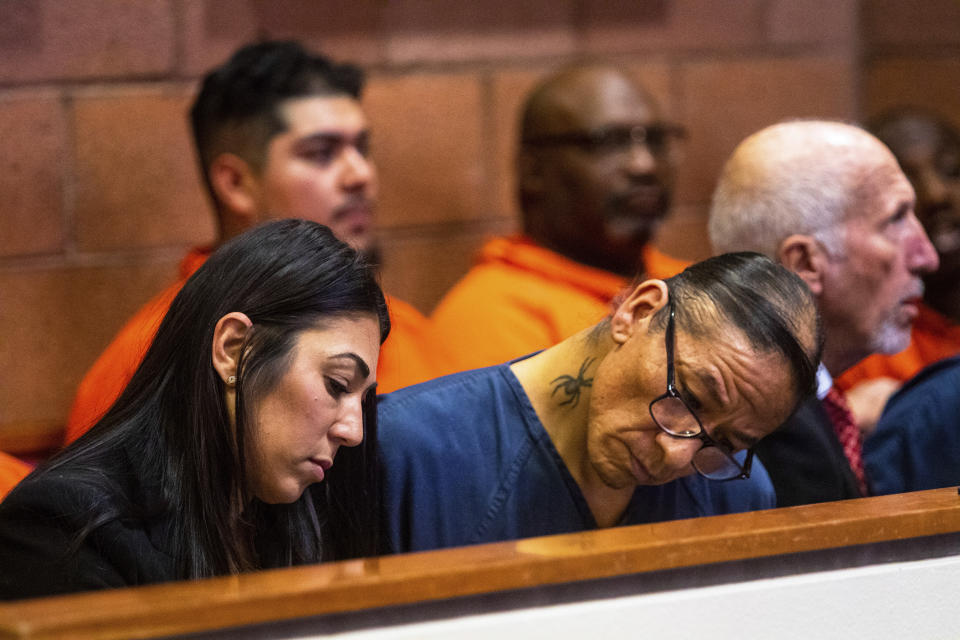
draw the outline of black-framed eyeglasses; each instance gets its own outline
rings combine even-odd
[[[699,438],[703,444],[693,456],[692,465],[699,475],[712,480],[723,481],[749,478],[752,465],[753,449],[748,449],[743,466],[738,462],[730,448],[710,437],[696,414],[682,398],[675,385],[674,353],[675,345],[675,317],[673,301],[669,300],[669,318],[665,334],[667,365],[667,385],[666,392],[653,400],[649,406],[650,415],[659,428],[671,436],[681,438]]]
[[[680,125],[665,123],[656,123],[648,125],[619,126],[608,126],[586,131],[574,131],[562,133],[537,135],[525,137],[522,141],[522,145],[532,147],[563,146],[575,146],[589,153],[600,155],[624,152],[636,145],[644,145],[653,156],[662,157],[669,155],[676,142],[686,137],[686,130]]]

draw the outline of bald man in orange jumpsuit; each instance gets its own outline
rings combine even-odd
[[[612,299],[639,274],[662,279],[681,271],[687,263],[668,257],[647,244],[660,220],[668,213],[673,184],[674,152],[682,128],[663,122],[652,99],[624,73],[608,67],[573,67],[546,78],[530,95],[523,109],[518,166],[519,198],[523,216],[523,235],[493,238],[481,249],[476,265],[443,298],[431,317],[439,340],[452,348],[456,368],[464,369],[496,364],[552,345],[605,317]]]

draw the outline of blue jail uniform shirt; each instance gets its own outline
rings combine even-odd
[[[383,479],[383,504],[388,535],[396,553],[598,529],[597,524],[580,489],[555,448],[515,375],[506,364],[459,373],[389,393],[378,400],[378,430]],[[767,472],[755,458],[750,479],[715,483],[694,474],[660,486],[638,486],[619,524],[629,525],[771,508],[775,506],[775,493]]]

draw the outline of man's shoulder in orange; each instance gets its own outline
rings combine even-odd
[[[431,317],[438,336],[450,347],[457,367],[463,369],[492,365],[550,346],[603,318],[609,311],[609,301],[627,285],[627,280],[621,276],[580,264],[520,236],[493,238],[482,247],[474,267],[444,296]]]
[[[410,304],[395,297],[386,295],[391,322],[391,332],[381,348],[378,367],[377,393],[385,393],[431,379],[452,372],[453,368],[445,345],[434,335],[432,324],[427,317]]]
[[[197,248],[190,251],[181,262],[178,280],[155,296],[131,317],[93,364],[84,376],[79,386],[66,423],[65,444],[71,443],[93,426],[119,396],[138,367],[171,303],[189,278],[203,263],[210,254],[210,248]]]

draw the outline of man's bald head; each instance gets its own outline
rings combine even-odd
[[[855,126],[834,122],[810,121],[782,123],[765,129],[742,141],[726,164],[717,187],[710,212],[709,231],[715,252],[755,250],[774,258],[801,276],[816,296],[825,327],[826,342],[822,361],[831,372],[840,373],[871,353],[894,353],[906,347],[922,290],[921,276],[937,268],[937,256],[914,214],[915,194],[891,152],[875,137]]]
[[[716,253],[738,250],[755,250],[776,259],[780,242],[792,234],[812,235],[829,247],[836,248],[842,241],[840,223],[844,221],[866,178],[876,168],[896,163],[890,151],[872,135],[857,126],[831,121],[793,121],[770,126],[746,138],[735,150],[725,165],[713,197],[709,223],[710,240]]]
[[[643,88],[622,72],[614,68],[602,66],[577,66],[566,68],[548,77],[534,88],[524,104],[521,121],[521,139],[525,140],[543,135],[604,125],[607,122],[591,121],[589,118],[607,110],[606,103],[613,101],[637,103],[644,113],[631,113],[630,116],[654,120],[660,118],[656,104]]]
[[[613,68],[598,66],[566,68],[542,81],[529,96],[522,110],[520,149],[518,159],[518,185],[525,232],[537,242],[579,262],[631,276],[639,269],[640,248],[649,240],[658,222],[667,214],[674,179],[668,145],[677,128],[663,125],[656,103],[630,77]]]

